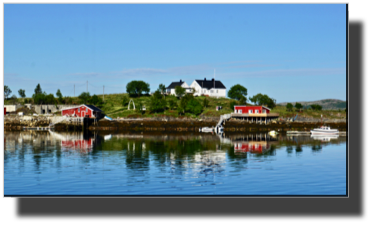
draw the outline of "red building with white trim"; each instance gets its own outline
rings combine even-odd
[[[272,110],[264,106],[251,106],[239,105],[235,105],[234,108],[234,113],[247,114],[266,114],[264,113],[269,114],[270,112]]]
[[[62,116],[68,115],[66,116],[83,117],[91,117],[89,118],[99,117],[101,113],[101,110],[98,108],[92,105],[88,105],[84,104],[76,107],[66,108],[61,110],[61,112]]]

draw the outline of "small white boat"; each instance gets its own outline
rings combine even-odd
[[[214,132],[214,128],[212,127],[203,127],[198,130],[201,132]]]
[[[321,126],[320,128],[316,128],[310,131],[312,135],[339,135],[339,131],[336,129],[332,129],[328,126]]]

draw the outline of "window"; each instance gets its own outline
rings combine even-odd
[[[80,113],[80,108],[78,108],[78,113]]]
[[[256,115],[258,112],[259,114],[259,110],[255,110]]]
[[[216,90],[216,93],[218,93],[218,90]]]
[[[249,113],[252,114],[253,110],[249,110]]]
[[[211,90],[210,93],[213,93],[213,90]]]
[[[240,110],[237,111],[241,114],[242,112],[241,108]]]
[[[264,108],[263,113],[266,113],[266,110]]]

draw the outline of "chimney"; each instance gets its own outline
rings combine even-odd
[[[180,78],[180,83],[182,83],[182,80]]]
[[[215,87],[215,80],[216,79],[212,78],[213,86],[214,89]]]
[[[204,81],[206,81],[206,78],[204,78]]]

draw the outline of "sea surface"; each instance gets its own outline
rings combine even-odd
[[[4,131],[4,196],[42,195],[46,196],[59,195],[87,196],[144,195],[163,196],[170,195],[193,196],[234,195],[260,196],[275,195],[282,196],[317,195],[346,196],[346,136],[332,137],[291,136],[279,135],[273,138],[267,134],[233,134],[217,135],[209,133],[185,133],[179,134],[155,133],[98,133],[64,132]]]

